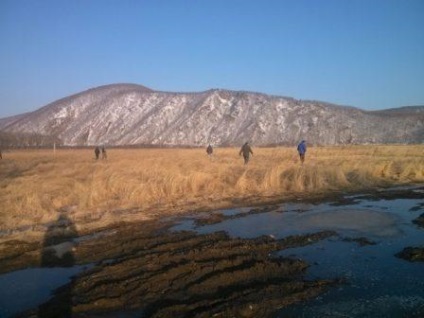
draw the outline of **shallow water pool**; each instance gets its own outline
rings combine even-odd
[[[349,204],[341,204],[337,202],[329,202],[317,204],[305,203],[292,203],[279,205],[269,212],[250,214],[243,211],[237,216],[236,209],[218,212],[229,218],[219,223],[196,227],[196,219],[186,220],[175,227],[175,230],[194,230],[200,233],[209,233],[217,231],[225,231],[232,236],[247,238],[269,235],[278,239],[288,236],[316,232],[323,230],[335,230],[340,237],[335,237],[307,246],[283,250],[278,253],[279,256],[302,259],[311,264],[305,274],[304,280],[341,278],[345,283],[341,284],[315,299],[279,310],[273,317],[424,317],[424,262],[410,262],[394,256],[408,246],[424,246],[424,230],[411,222],[423,212],[424,200],[418,195],[413,198],[403,198],[398,188],[395,197],[385,194],[383,200],[375,196],[360,195],[347,197]],[[361,238],[371,244],[362,246],[356,240]],[[420,189],[409,189],[404,192],[419,194]]]

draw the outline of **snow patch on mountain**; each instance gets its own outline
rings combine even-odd
[[[309,143],[327,145],[358,143],[422,143],[424,136],[424,107],[409,107],[386,111],[368,112],[356,108],[339,106],[321,102],[296,100],[291,98],[246,92],[217,89],[196,93],[178,93],[154,91],[143,86],[131,84],[116,84],[96,88],[58,100],[36,111],[7,119],[0,119],[0,129],[12,133],[34,133],[57,137],[66,145],[72,146],[89,145],[176,145],[203,146],[210,143],[216,145],[239,145],[248,140],[256,145],[287,144],[293,145],[303,138]]]

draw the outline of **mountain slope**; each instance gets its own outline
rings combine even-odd
[[[36,111],[18,116],[13,120],[0,120],[0,129],[9,133],[35,133],[59,138],[64,145],[94,145],[98,144],[115,145],[182,145],[203,146],[209,143],[217,145],[239,145],[248,140],[257,145],[282,144],[294,144],[301,139],[306,139],[309,143],[330,145],[353,143],[422,143],[424,134],[424,107],[420,106],[370,112],[351,107],[345,107],[314,101],[301,101],[290,98],[274,96],[257,93],[223,90],[212,90],[196,93],[175,93],[154,91],[143,86],[131,84],[115,84],[95,88],[54,102]]]

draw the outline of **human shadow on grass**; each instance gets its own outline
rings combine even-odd
[[[49,226],[45,235],[43,243],[43,249],[40,266],[43,268],[70,267],[75,266],[75,257],[73,251],[74,244],[73,241],[78,235],[75,225],[64,212],[60,214],[57,220]],[[72,282],[56,290],[54,296],[48,301],[38,307],[38,313],[37,317],[44,318],[57,317],[61,317],[65,318],[72,317]]]

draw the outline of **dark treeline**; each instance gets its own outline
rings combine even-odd
[[[53,145],[60,146],[62,143],[60,139],[52,136],[48,136],[34,133],[13,133],[15,134],[0,131],[0,148],[4,149],[9,148],[44,148],[53,147]]]

